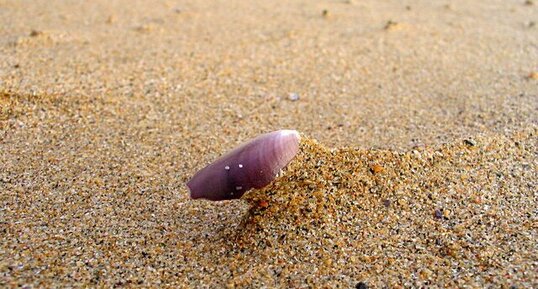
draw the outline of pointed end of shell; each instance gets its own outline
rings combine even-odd
[[[188,190],[190,198],[193,199],[198,199],[202,197],[202,196],[199,195],[195,193],[195,192],[191,187],[190,182],[191,181],[187,182],[186,186]]]
[[[290,130],[284,129],[286,130],[279,130],[278,132],[283,136],[295,136],[299,141],[300,139],[300,133],[298,131],[294,130]]]
[[[301,135],[298,131],[291,129],[282,129],[284,130],[279,130],[278,133],[283,137],[295,137],[296,140],[297,138],[297,142],[298,144],[301,140]]]

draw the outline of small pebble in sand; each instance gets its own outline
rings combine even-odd
[[[371,172],[375,174],[378,174],[384,171],[384,169],[381,165],[375,164],[371,166]]]
[[[139,26],[135,27],[135,31],[142,33],[148,33],[153,31],[157,28],[156,27],[154,24],[150,23],[148,24],[143,24]]]
[[[472,139],[465,139],[464,142],[467,146],[471,146],[472,147],[476,146],[476,142]]]
[[[368,287],[364,282],[360,282],[356,284],[355,288],[358,289],[367,289]]]
[[[263,208],[267,208],[269,205],[269,203],[265,200],[261,200],[258,204],[259,207]]]
[[[298,93],[290,93],[288,97],[289,100],[293,101],[297,101],[301,98],[300,97]]]
[[[528,79],[537,80],[538,80],[538,72],[534,71],[535,72],[531,72],[528,76]]]
[[[393,30],[399,27],[400,25],[399,23],[392,20],[388,20],[385,25],[384,28],[384,30]]]
[[[482,202],[481,198],[479,196],[475,196],[471,198],[471,201],[476,204],[481,204]]]
[[[36,30],[32,30],[29,35],[29,36],[34,37],[35,37],[45,34],[41,31]]]
[[[441,210],[437,209],[434,211],[434,214],[435,218],[440,219],[443,217],[443,212],[442,214]]]
[[[534,1],[530,0],[526,0],[524,4],[528,6],[530,6],[534,5]]]
[[[329,11],[326,9],[325,8],[322,12],[322,16],[326,18],[329,17]]]

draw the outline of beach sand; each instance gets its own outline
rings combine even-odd
[[[400,288],[409,287],[538,288],[538,25],[537,1],[256,1],[42,1],[0,0],[0,287],[154,287],[235,288],[256,287]],[[300,152],[272,183],[263,189],[246,193],[242,200],[218,202],[190,200],[185,183],[195,172],[245,140],[276,129],[296,129],[303,134]]]

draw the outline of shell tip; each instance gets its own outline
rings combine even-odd
[[[188,188],[189,195],[191,199],[197,199],[201,198],[201,196],[195,193],[191,187],[190,182],[186,184],[187,190]]]
[[[300,133],[296,130],[293,130],[285,129],[284,130],[280,130],[279,133],[283,136],[287,136],[291,135],[295,136],[299,141],[300,137]]]

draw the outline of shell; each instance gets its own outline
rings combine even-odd
[[[197,172],[187,184],[190,191],[190,196],[194,199],[203,198],[215,201],[223,200],[238,199],[247,191],[253,188],[259,189],[267,185],[275,178],[279,171],[285,167],[295,156],[299,149],[300,136],[298,132],[294,130],[281,130],[261,135],[252,140],[241,145],[218,159],[204,168]]]

